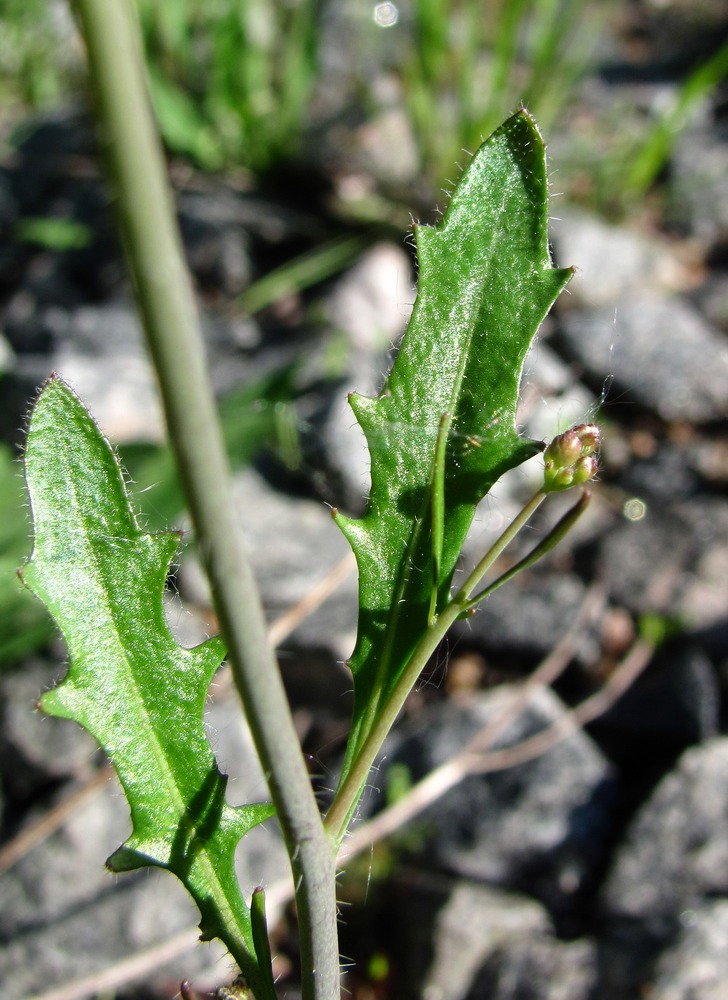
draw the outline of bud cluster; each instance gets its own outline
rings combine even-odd
[[[555,492],[586,483],[594,477],[598,469],[598,458],[597,454],[600,442],[600,430],[598,426],[590,424],[580,424],[552,439],[544,454],[544,493]]]

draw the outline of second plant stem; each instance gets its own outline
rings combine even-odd
[[[401,710],[407,697],[435,650],[457,618],[467,610],[473,593],[490,567],[521,530],[546,497],[545,492],[538,490],[489,549],[451,600],[429,626],[418,644],[387,701],[379,712],[370,732],[360,749],[326,816],[325,825],[338,844],[342,841],[354,806],[385,739]]]

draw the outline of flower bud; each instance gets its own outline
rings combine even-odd
[[[580,485],[594,478],[598,470],[598,459],[593,455],[588,455],[578,459],[573,468],[573,485]]]
[[[563,490],[575,485],[581,485],[594,477],[598,469],[598,460],[596,454],[600,441],[600,431],[597,425],[581,424],[574,427],[553,439],[544,452],[544,492],[554,492]]]
[[[592,455],[599,449],[601,442],[601,432],[598,425],[590,424],[582,424],[577,426],[573,429],[579,438],[582,444],[582,455]]]
[[[545,461],[559,467],[569,466],[581,456],[582,452],[581,442],[576,432],[572,429],[554,438],[546,450],[545,455]]]

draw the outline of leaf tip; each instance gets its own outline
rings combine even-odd
[[[42,382],[38,392],[38,398],[40,398],[47,390],[59,387],[66,389],[70,392],[73,392],[57,371],[53,370],[49,374],[46,379]]]

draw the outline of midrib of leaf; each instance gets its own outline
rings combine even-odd
[[[147,706],[147,700],[142,693],[142,686],[135,677],[135,659],[127,655],[122,633],[117,624],[117,614],[107,588],[102,585],[98,588],[103,597],[110,621],[113,625],[112,634],[115,641],[117,662],[124,665],[123,675],[126,683],[124,706],[128,710],[132,701],[135,706],[135,716],[143,726],[148,747],[153,751],[155,761],[166,789],[167,794],[174,804],[179,815],[184,812],[185,800],[173,769],[168,765],[162,742],[158,739],[151,712]],[[237,922],[238,915],[229,898],[229,890],[233,888],[233,896],[237,896],[239,887],[225,887],[221,881],[206,845],[202,845],[196,852],[196,859],[202,868],[216,903],[227,921]],[[103,576],[84,522],[84,532],[96,573],[96,580],[102,580]],[[141,534],[134,542],[144,544],[145,538]]]
[[[112,650],[104,652],[124,668],[116,672],[125,678],[124,706],[127,711],[133,703],[138,723],[143,726],[148,747],[152,750],[160,777],[163,781],[167,794],[174,804],[179,815],[184,811],[185,799],[173,770],[168,764],[162,743],[157,735],[152,716],[135,673],[135,658],[128,656],[123,636],[123,630],[119,628],[117,611],[108,588],[103,583],[104,577],[100,560],[96,552],[95,539],[89,532],[87,519],[79,517],[85,544],[85,552],[93,570],[87,578],[94,580],[98,601],[105,607],[107,621],[111,623]],[[216,903],[228,921],[237,922],[237,914],[228,897],[228,892],[220,879],[207,847],[203,845],[197,852],[197,859],[204,871]],[[131,543],[132,548],[140,545],[149,550],[145,537],[132,517],[134,528],[139,532]],[[69,488],[73,494],[74,508],[80,512],[81,508],[75,483],[71,482]],[[131,540],[108,535],[109,541],[128,546]],[[233,893],[237,896],[237,885]]]
[[[111,632],[116,652],[111,654],[116,662],[124,665],[125,669],[121,671],[126,681],[127,696],[123,704],[129,705],[131,692],[137,708],[136,715],[138,719],[143,720],[147,743],[153,750],[156,763],[163,776],[165,785],[179,812],[184,810],[184,797],[172,770],[167,763],[161,742],[158,738],[145,700],[141,693],[141,686],[135,676],[134,661],[128,656],[122,636],[122,632],[117,625],[118,617],[116,608],[110,596],[110,592],[103,582],[104,576],[93,538],[88,529],[88,521],[81,513],[82,509],[76,484],[71,480],[67,485],[73,496],[73,504],[75,511],[79,513],[78,522],[81,526],[85,544],[84,550],[93,569],[87,578],[94,580],[99,602],[104,605],[106,614],[99,619],[106,620],[112,624]],[[131,544],[144,543],[144,538],[132,514],[133,528],[140,532]],[[109,535],[109,540],[114,542],[115,536]],[[129,539],[123,539],[119,542],[128,543]]]
[[[390,620],[392,626],[387,628],[385,644],[377,668],[377,678],[375,684],[376,693],[369,703],[361,726],[365,731],[371,722],[378,716],[385,693],[385,681],[391,668],[396,640],[396,626],[401,614],[403,596],[406,590],[407,576],[406,571],[411,563],[412,554],[417,551],[423,530],[428,523],[427,516],[431,499],[431,493],[425,493],[419,517],[416,521],[403,562]],[[475,336],[477,325],[476,321],[481,312],[476,301],[475,307],[471,304],[466,311],[471,318],[467,326],[467,334],[463,339],[463,348],[460,354],[457,374],[450,397],[450,406],[446,412],[454,413],[467,366],[468,355]],[[436,446],[436,441],[432,447],[433,460],[431,464],[431,475],[434,474],[434,454]],[[478,284],[479,289],[486,283],[482,279]],[[452,427],[448,436],[452,438]],[[485,267],[482,274],[488,271]],[[478,298],[474,293],[473,298]]]

